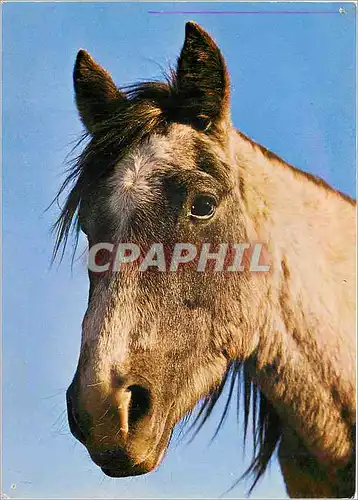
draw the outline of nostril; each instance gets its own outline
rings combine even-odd
[[[126,389],[131,393],[131,397],[129,407],[129,413],[128,417],[129,421],[129,426],[134,424],[146,415],[147,415],[150,409],[150,393],[146,388],[139,385],[131,385]]]

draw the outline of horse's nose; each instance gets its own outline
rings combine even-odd
[[[76,377],[69,387],[66,394],[69,426],[72,433],[78,440],[84,444],[93,446],[96,441],[96,434],[103,429],[106,414],[115,423],[117,430],[117,436],[121,438],[122,442],[126,441],[129,434],[144,417],[148,415],[152,406],[151,396],[151,392],[147,384],[140,380],[136,380],[132,378],[119,376],[115,378],[109,393],[105,394],[98,392],[99,401],[96,397],[92,400],[92,395],[88,391],[80,393]],[[96,414],[101,411],[101,416]]]

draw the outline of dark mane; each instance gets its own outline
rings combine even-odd
[[[139,83],[126,89],[127,99],[119,99],[114,103],[110,118],[100,123],[92,135],[85,133],[79,141],[77,146],[87,143],[80,155],[75,158],[67,171],[67,175],[54,201],[58,201],[70,186],[70,190],[60,214],[53,228],[56,235],[53,257],[55,259],[62,246],[61,259],[71,232],[74,236],[74,254],[76,249],[80,228],[78,217],[78,212],[81,202],[88,190],[104,177],[108,176],[119,161],[134,146],[142,141],[151,134],[164,131],[171,122],[188,123],[191,110],[184,107],[176,88],[175,78],[169,77],[166,83],[156,82]],[[254,454],[252,463],[244,475],[253,474],[254,480],[250,492],[264,473],[281,437],[281,429],[278,417],[272,406],[251,380],[246,365],[236,361],[231,364],[220,386],[209,396],[204,401],[194,424],[198,424],[197,433],[209,416],[222,393],[226,384],[230,383],[228,399],[215,436],[224,422],[237,382],[237,395],[239,403],[242,384],[244,400],[244,442],[246,438],[251,412],[252,420]],[[202,130],[202,123],[198,120],[195,127]]]
[[[248,368],[251,359],[244,362],[236,361],[231,363],[219,387],[215,390],[204,400],[196,417],[190,429],[195,428],[195,436],[210,416],[216,404],[228,383],[229,392],[222,416],[213,437],[215,439],[227,416],[230,404],[235,392],[237,400],[237,417],[239,421],[241,396],[243,396],[244,404],[244,444],[245,446],[251,416],[253,451],[253,458],[251,464],[242,476],[233,485],[230,490],[242,479],[249,476],[253,476],[253,481],[249,491],[250,495],[259,480],[264,474],[282,436],[282,430],[280,420],[274,408],[252,380]]]

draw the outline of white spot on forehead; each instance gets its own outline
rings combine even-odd
[[[145,191],[148,187],[148,182],[147,177],[145,174],[145,167],[147,166],[148,161],[142,153],[143,152],[138,151],[127,158],[125,164],[119,164],[116,169],[123,169],[122,174],[115,176],[120,178],[118,180],[118,187],[123,189],[125,191],[131,191],[135,190],[140,191]]]
[[[109,209],[113,215],[121,214],[121,223],[125,224],[132,213],[135,207],[145,206],[149,203],[154,202],[156,197],[160,195],[160,187],[158,182],[152,174],[155,171],[159,171],[163,168],[178,160],[179,150],[181,155],[185,154],[189,157],[188,151],[189,137],[193,133],[190,127],[183,125],[175,125],[169,134],[165,135],[153,134],[146,142],[141,144],[128,154],[116,165],[115,170],[110,180],[111,193],[108,200]]]
[[[157,191],[153,181],[150,176],[157,162],[156,157],[153,153],[153,149],[150,143],[138,147],[124,158],[116,165],[115,170],[110,180],[111,193],[108,199],[108,204],[110,212],[115,216],[121,215],[121,219],[120,223],[126,224],[132,213],[135,207],[142,206],[153,200]]]
[[[150,173],[164,165],[178,158],[178,155],[189,155],[189,145],[194,131],[189,126],[174,124],[169,133],[165,135],[154,134],[145,142],[139,145],[118,163],[115,170],[112,181],[117,183],[118,186],[127,189],[135,188],[141,186],[141,182],[147,180]]]
[[[164,162],[169,160],[168,152],[164,146],[166,141],[163,136],[154,135],[145,143],[140,145],[119,162],[116,167],[113,175],[111,179],[111,185],[116,188],[116,194],[121,194],[134,197],[137,194],[144,195],[149,194],[151,190],[150,181],[150,174]]]

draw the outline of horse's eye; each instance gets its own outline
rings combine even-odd
[[[196,195],[192,202],[190,211],[190,215],[194,218],[199,219],[209,219],[214,215],[216,208],[217,203],[214,197],[207,195]]]

